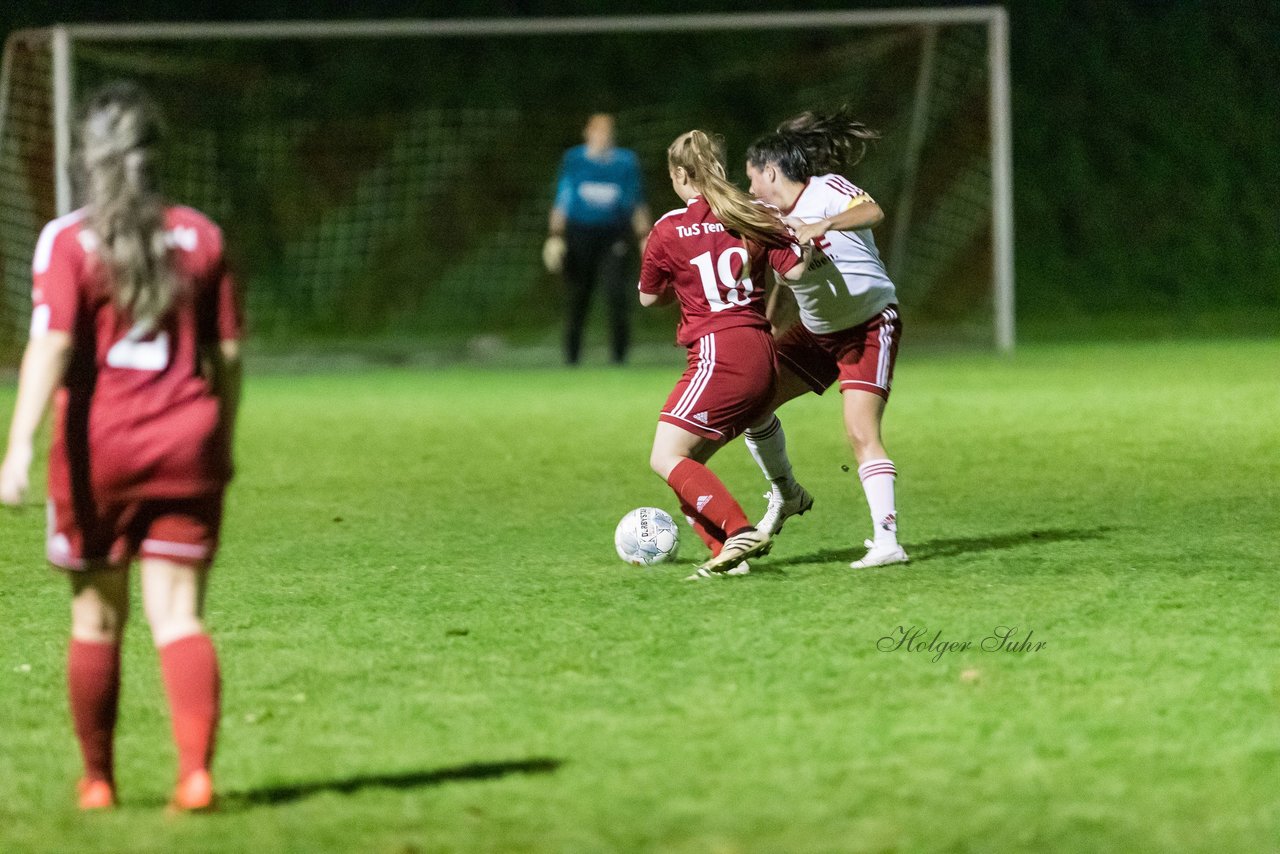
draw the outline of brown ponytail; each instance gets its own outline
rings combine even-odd
[[[778,132],[785,134],[794,134],[809,154],[811,164],[815,170],[815,174],[837,173],[855,166],[865,155],[869,142],[880,138],[880,134],[856,119],[850,106],[844,105],[834,112],[825,114],[806,111],[783,122],[778,128]]]
[[[775,132],[758,138],[747,150],[747,161],[756,168],[774,164],[789,180],[803,182],[814,176],[831,173],[842,174],[860,161],[865,154],[869,143],[880,138],[880,134],[856,119],[848,104],[831,113],[803,112],[781,123]]]
[[[680,135],[668,148],[668,164],[670,169],[683,168],[691,181],[699,190],[718,219],[733,231],[752,241],[769,246],[782,246],[792,242],[787,230],[775,211],[757,202],[727,180],[724,165],[723,142],[719,136],[713,137],[700,130],[693,130]]]
[[[99,241],[97,252],[109,271],[113,302],[136,322],[155,325],[172,305],[178,287],[165,239],[165,206],[155,184],[155,150],[161,136],[161,120],[155,104],[134,84],[122,82],[107,85],[88,98],[80,125],[79,160],[87,207],[86,222]]]

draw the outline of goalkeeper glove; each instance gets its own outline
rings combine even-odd
[[[563,236],[553,234],[548,237],[542,248],[542,259],[545,267],[549,273],[559,274],[563,271],[564,260],[567,249]]]

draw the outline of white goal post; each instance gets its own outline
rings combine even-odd
[[[900,146],[882,156],[900,159],[897,199],[888,199],[891,237],[887,259],[891,272],[899,272],[912,225],[913,203],[931,102],[938,29],[963,25],[982,27],[985,32],[986,123],[989,131],[990,269],[992,340],[999,351],[1012,351],[1015,341],[1010,93],[1007,12],[1000,6],[866,10],[775,13],[434,20],[425,19],[370,21],[142,24],[71,24],[13,34],[6,43],[0,82],[0,147],[13,137],[15,53],[18,46],[40,45],[46,51],[53,213],[60,215],[73,209],[73,187],[68,168],[79,56],[87,48],[125,43],[237,42],[434,39],[468,40],[567,36],[857,30],[873,28],[918,28],[922,30],[909,123]],[[0,252],[23,242],[12,234],[0,238]],[[0,219],[0,229],[17,228],[6,219]]]

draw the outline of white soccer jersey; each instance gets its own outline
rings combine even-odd
[[[830,333],[853,327],[868,320],[896,301],[896,291],[882,263],[870,228],[854,231],[829,231],[815,243],[822,252],[815,252],[809,267],[799,281],[787,282],[795,294],[803,325],[813,333]],[[787,215],[809,224],[834,216],[848,209],[855,198],[866,194],[842,176],[829,174],[811,177]]]

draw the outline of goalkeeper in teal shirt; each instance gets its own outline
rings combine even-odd
[[[597,287],[603,288],[609,309],[613,362],[625,363],[630,343],[630,308],[635,299],[635,261],[639,244],[647,235],[651,226],[650,215],[643,198],[639,161],[634,151],[614,146],[614,117],[603,113],[590,116],[584,130],[585,144],[569,149],[562,158],[554,203],[549,220],[549,236],[544,247],[544,262],[551,273],[562,273],[568,290],[568,313],[565,340],[565,360],[572,366],[580,361],[583,331],[593,293]]]

